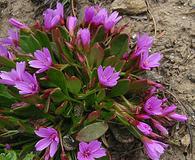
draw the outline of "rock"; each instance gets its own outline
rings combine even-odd
[[[195,49],[195,39],[193,38],[191,42],[191,47]]]
[[[133,15],[135,15],[143,13],[147,11],[147,6],[145,2],[145,0],[116,0],[111,4],[111,8],[114,10],[116,10],[122,13]]]
[[[195,72],[192,71],[192,72],[187,75],[188,79],[193,83],[195,83]]]
[[[7,8],[8,4],[9,3],[5,0],[2,0],[0,3],[0,9],[4,9]]]
[[[195,0],[191,0],[189,3],[189,4],[191,7],[195,7]]]

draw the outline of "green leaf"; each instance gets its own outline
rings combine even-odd
[[[27,154],[23,160],[34,160],[32,159],[36,156],[32,153],[28,153],[30,154]]]
[[[42,32],[38,30],[37,31],[35,35],[35,37],[39,42],[42,47],[46,47],[47,48],[51,51],[51,48],[50,41],[46,33],[44,32]]]
[[[79,141],[89,142],[93,140],[95,140],[99,138],[103,135],[104,135],[107,130],[108,130],[108,126],[107,123],[101,122],[95,122],[97,123],[93,123],[89,125],[88,125],[82,129],[77,133],[76,139]]]
[[[80,92],[82,85],[81,81],[79,80],[81,79],[76,78],[78,77],[73,76],[68,79],[67,80],[67,87],[71,93],[76,94],[78,94]]]
[[[12,150],[8,151],[5,151],[8,153],[4,154],[6,153],[1,153],[0,156],[0,160],[17,160],[17,156],[15,152],[16,151],[10,151]]]
[[[118,55],[116,56],[121,57],[124,53],[128,51],[129,44],[128,39],[129,38],[127,34],[121,34],[117,36],[112,39],[110,46],[111,54]]]
[[[66,80],[64,75],[63,72],[60,71],[56,69],[52,68],[51,69],[47,71],[47,74],[50,81],[54,83],[54,84],[60,88],[65,95],[68,95],[68,91],[66,86],[67,86]]]
[[[97,31],[95,35],[94,36],[93,40],[92,41],[92,45],[98,42],[102,42],[105,38],[105,30],[103,26],[100,26]]]
[[[70,37],[68,32],[65,27],[61,27],[61,25],[59,28],[62,36],[68,43],[70,41]]]
[[[26,35],[22,34],[21,36],[20,34],[20,39],[19,44],[22,49],[25,53],[33,53],[37,50],[42,48],[41,45],[40,45],[38,40],[32,35]]]
[[[129,85],[129,92],[132,93],[137,93],[135,94],[141,93],[149,89],[150,86],[147,84],[147,81],[141,81],[137,80],[137,81],[130,82]]]
[[[119,80],[116,86],[112,88],[109,94],[107,95],[110,97],[115,97],[123,95],[128,92],[129,88],[129,80],[127,79],[122,79],[124,80]]]
[[[63,101],[66,100],[66,95],[59,89],[55,91],[51,96],[53,102],[58,102],[58,103]]]
[[[125,60],[122,60],[118,57],[114,55],[112,56],[110,56],[105,59],[103,63],[104,66],[110,66],[114,67],[116,71],[119,71],[125,62]]]
[[[101,89],[98,93],[97,96],[97,100],[96,98],[97,103],[101,102],[106,96],[105,89]]]
[[[0,97],[6,98],[9,99],[15,99],[15,97],[14,97],[8,92],[8,88],[5,86],[0,84]]]
[[[4,57],[0,56],[0,64],[8,68],[11,68],[9,69],[15,68],[16,65],[15,62],[12,61]]]
[[[91,48],[91,51],[89,55],[88,56],[89,65],[92,67],[93,67],[95,63],[96,66],[99,66],[101,63],[104,57],[104,51],[102,47],[99,45],[97,44]]]

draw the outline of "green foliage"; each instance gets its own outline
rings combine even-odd
[[[105,133],[108,129],[108,125],[106,123],[102,122],[95,122],[97,123],[93,123],[85,127],[78,132],[76,138],[79,141],[89,142],[91,141],[99,138],[103,135],[105,134]]]

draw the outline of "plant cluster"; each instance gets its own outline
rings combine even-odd
[[[150,71],[153,67],[158,67],[162,58],[162,54],[158,52],[154,53],[149,52],[153,42],[153,38],[145,33],[137,33],[135,44],[130,43],[131,38],[126,34],[122,32],[126,26],[115,26],[123,18],[116,12],[110,13],[104,8],[97,6],[86,7],[83,18],[80,22],[75,16],[64,17],[64,8],[61,3],[57,3],[56,9],[47,9],[43,14],[44,24],[36,22],[34,26],[29,26],[20,22],[12,17],[8,22],[13,26],[8,32],[8,37],[0,39],[0,110],[0,150],[6,152],[1,154],[0,158],[5,159],[10,156],[25,160],[44,158],[46,160],[52,159],[59,160],[80,160],[109,159],[105,135],[108,129],[110,123],[118,123],[126,127],[129,132],[143,143],[145,149],[145,153],[153,160],[158,160],[168,145],[162,142],[168,138],[169,134],[168,129],[172,126],[174,121],[183,122],[187,120],[187,116],[176,113],[176,106],[169,103],[166,97],[162,94],[164,87],[160,84],[145,78],[142,78],[146,71]]]

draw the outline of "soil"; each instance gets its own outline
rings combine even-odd
[[[146,0],[148,3],[148,12],[138,15],[128,15],[122,14],[124,18],[120,23],[121,24],[129,23],[129,27],[124,31],[133,36],[137,32],[147,32],[151,35],[155,36],[156,38],[152,51],[159,51],[163,53],[164,57],[163,63],[159,69],[155,70],[148,74],[150,78],[162,83],[166,86],[168,90],[165,94],[178,104],[178,108],[181,113],[188,114],[189,118],[189,123],[186,125],[176,125],[171,136],[174,137],[174,144],[169,147],[168,152],[161,158],[164,160],[169,160],[173,159],[178,160],[191,160],[195,159],[195,149],[192,148],[193,144],[195,145],[195,67],[195,0]],[[29,0],[0,0],[0,37],[6,36],[6,31],[9,26],[7,22],[9,18],[14,17],[28,24],[32,24],[34,15],[35,16],[37,7]],[[131,143],[119,143],[111,136],[109,141],[114,141],[111,147],[113,160],[128,160],[133,159],[142,160],[146,159],[143,153],[142,148],[139,143],[134,144],[133,148]],[[82,9],[83,11],[83,6],[91,3],[86,0],[78,0],[77,6],[79,14]],[[107,8],[112,9],[110,8],[112,1],[101,1],[100,3]],[[189,140],[190,136],[194,138]]]

